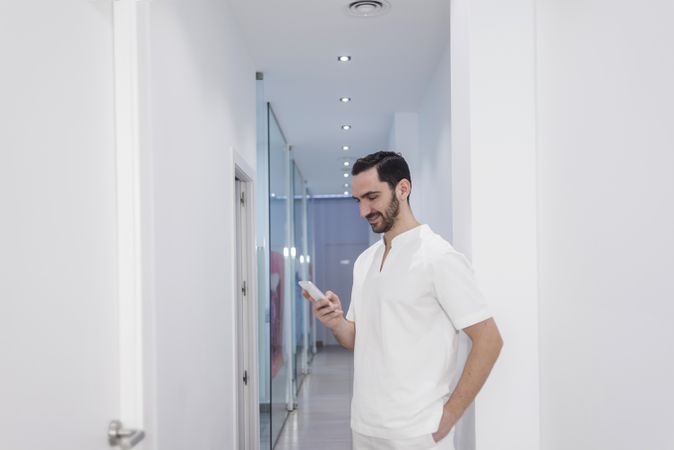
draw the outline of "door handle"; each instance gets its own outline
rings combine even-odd
[[[145,438],[145,434],[143,430],[124,429],[120,420],[112,420],[108,429],[108,439],[110,446],[114,447],[117,446],[124,450],[130,450]]]

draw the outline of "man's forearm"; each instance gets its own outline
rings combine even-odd
[[[339,324],[339,325],[332,329],[333,334],[340,344],[341,345],[349,350],[353,351],[355,343],[355,324],[345,319]]]
[[[490,330],[478,339],[473,339],[473,344],[469,354],[461,377],[454,391],[445,405],[445,413],[448,417],[447,426],[452,427],[459,419],[463,414],[467,407],[472,403],[488,377],[498,357],[503,344],[498,330],[494,327],[494,331]]]

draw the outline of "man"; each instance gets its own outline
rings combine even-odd
[[[454,426],[484,384],[502,348],[500,333],[485,304],[468,261],[446,241],[416,220],[410,208],[411,177],[407,163],[401,155],[393,152],[378,152],[357,160],[352,169],[352,193],[360,208],[360,215],[367,220],[374,232],[384,234],[383,239],[364,251],[355,262],[351,305],[345,319],[338,296],[328,290],[324,299],[312,299],[305,290],[303,295],[313,302],[313,310],[321,322],[331,330],[341,345],[354,351],[354,383],[351,410],[351,424],[354,450],[419,450],[434,449],[453,450]],[[472,341],[472,347],[460,379],[454,391],[450,393],[450,383],[455,373],[459,330],[463,330]]]

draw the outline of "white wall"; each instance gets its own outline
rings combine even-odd
[[[158,434],[156,443],[161,450],[235,448],[236,407],[235,395],[238,378],[234,371],[236,341],[234,331],[234,189],[232,148],[236,149],[251,167],[255,167],[255,71],[226,2],[211,0],[152,1],[150,8],[150,108],[154,167],[155,257],[156,298]]]
[[[530,0],[503,1],[493,0],[454,0],[452,12],[452,55],[458,59],[452,66],[452,92],[459,92],[466,97],[453,99],[453,131],[457,138],[453,149],[454,198],[463,197],[465,203],[454,208],[454,222],[464,233],[455,240],[457,248],[468,247],[477,274],[503,336],[505,346],[488,382],[476,401],[476,447],[481,450],[539,450],[539,388],[538,309],[536,244],[536,200],[534,3]]]
[[[470,253],[507,343],[495,371],[477,403],[477,448],[614,449],[672,447],[667,407],[674,399],[668,380],[674,378],[670,347],[674,334],[667,321],[674,311],[672,285],[667,280],[674,267],[674,241],[669,230],[674,229],[673,193],[674,92],[669,81],[674,75],[671,22],[674,5],[658,1],[640,9],[626,2],[571,2],[544,0],[533,2],[454,1],[452,15],[452,148],[455,245]],[[537,360],[536,311],[540,305],[540,364]],[[540,365],[540,426],[537,411],[537,370]],[[541,291],[536,302],[536,273]],[[538,133],[534,155],[533,131]]]
[[[116,252],[115,161],[112,4],[107,2],[45,1],[0,3],[0,52],[3,64],[0,79],[0,331],[0,448],[20,450],[47,448],[58,450],[81,448],[104,450],[107,424],[119,414],[119,391],[116,316]]]
[[[545,450],[570,449],[674,449],[671,405],[674,401],[674,354],[671,347],[674,342],[674,286],[671,281],[674,270],[674,124],[674,27],[674,3],[668,0],[643,2],[586,0],[582,2],[539,0],[537,6],[539,195],[541,318],[541,448]]]

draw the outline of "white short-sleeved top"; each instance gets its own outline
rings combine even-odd
[[[394,237],[391,243],[391,249],[380,272],[385,247],[383,239],[364,251],[355,262],[351,303],[346,318],[356,324],[354,355],[354,378],[351,411],[351,426],[354,431],[366,435],[390,439],[414,437],[437,431],[444,404],[450,396],[450,383],[455,372],[459,330],[491,317],[468,260],[425,224]]]

